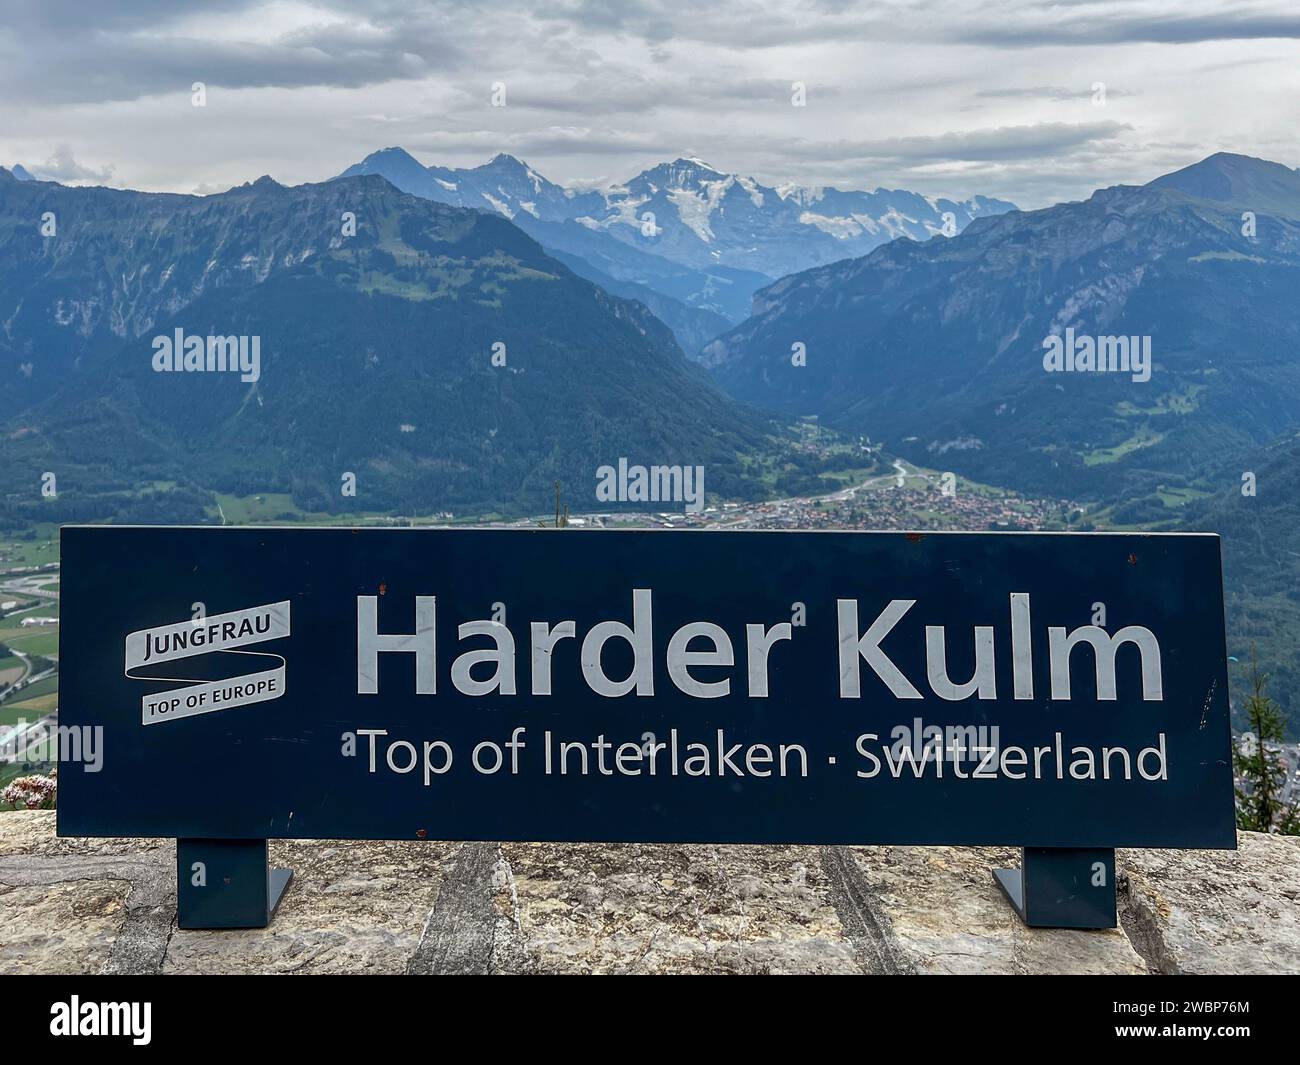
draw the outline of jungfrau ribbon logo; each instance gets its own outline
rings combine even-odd
[[[132,680],[177,681],[185,686],[142,697],[142,724],[148,725],[276,699],[285,692],[285,659],[277,653],[242,651],[242,647],[290,636],[290,601],[289,600],[128,633],[125,642],[125,675]],[[201,681],[181,677],[149,675],[137,671],[169,662],[218,652],[227,652],[279,662],[277,667],[218,681]]]

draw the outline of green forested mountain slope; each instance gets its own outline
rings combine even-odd
[[[1300,182],[1285,167],[1237,156],[1215,156],[1170,182],[1106,189],[1083,202],[977,220],[956,237],[888,244],[867,256],[788,277],[757,294],[755,316],[705,348],[704,361],[733,396],[788,414],[816,414],[839,427],[868,434],[914,460],[1029,491],[1093,499],[1142,498],[1187,475],[1209,455],[1262,445],[1300,421]],[[1150,337],[1151,379],[1137,382],[1128,373],[1045,372],[1043,340],[1071,329],[1080,335]],[[805,345],[806,366],[791,365],[793,344]],[[1248,203],[1255,203],[1253,236],[1243,231]]]
[[[770,423],[723,396],[684,356],[666,327],[639,304],[611,296],[567,270],[507,220],[407,196],[376,176],[287,189],[266,179],[216,197],[178,197],[18,182],[5,171],[0,176],[0,396],[3,407],[0,488],[14,513],[42,503],[33,490],[43,470],[59,472],[60,504],[93,518],[97,494],[160,480],[235,492],[290,491],[305,510],[545,509],[556,476],[580,499],[599,465],[627,455],[633,462],[705,464],[708,490],[743,496],[760,488],[747,480],[737,456],[763,450]],[[234,373],[155,373],[153,340],[185,334],[259,337],[260,377],[247,383]],[[57,218],[57,236],[41,237],[38,226],[45,210]],[[356,473],[357,496],[340,495],[341,477]]]

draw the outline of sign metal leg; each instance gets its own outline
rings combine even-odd
[[[266,928],[292,877],[292,870],[269,868],[267,840],[177,839],[177,886],[178,926],[183,929]]]
[[[1030,927],[1084,929],[1107,929],[1116,927],[1115,854],[1113,849],[1089,848],[1042,848],[1024,847],[1021,869],[999,869],[992,871],[995,880],[1025,924]]]

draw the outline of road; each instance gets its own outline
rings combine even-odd
[[[11,654],[19,658],[23,666],[23,673],[12,682],[0,689],[0,702],[4,701],[10,694],[24,684],[31,672],[31,665],[30,658],[25,653],[10,647]]]
[[[13,694],[57,673],[57,666],[46,669],[32,676],[30,658],[23,652],[10,648],[13,654],[22,660],[26,668],[24,674],[0,691],[0,704],[10,698]]]
[[[57,583],[59,579],[59,570],[47,570],[47,571],[7,577],[0,580],[0,593],[7,593],[19,596],[57,601],[59,597],[58,591],[51,591],[39,588],[41,584]]]

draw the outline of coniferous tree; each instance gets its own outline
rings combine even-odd
[[[1287,766],[1279,750],[1269,746],[1279,744],[1284,740],[1284,721],[1280,708],[1267,694],[1267,675],[1260,672],[1253,645],[1247,678],[1250,693],[1246,700],[1244,711],[1249,731],[1256,737],[1253,745],[1238,744],[1234,751],[1234,766],[1243,784],[1236,786],[1238,829],[1293,835],[1300,834],[1300,809],[1295,802],[1285,802],[1283,796]]]

